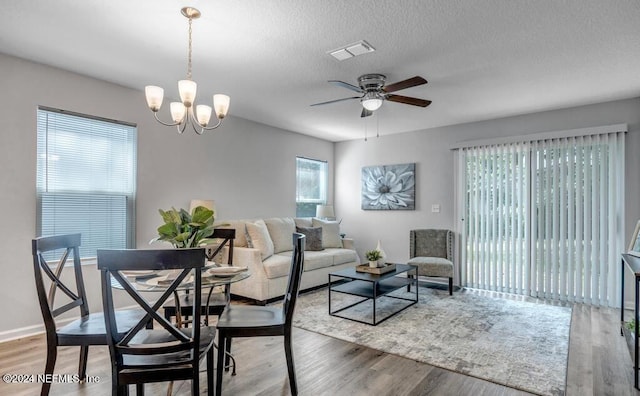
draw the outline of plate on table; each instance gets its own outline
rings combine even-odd
[[[248,270],[248,268],[246,267],[222,266],[224,267],[217,267],[211,268],[206,271],[206,276],[225,277],[232,277],[240,273]]]
[[[153,270],[128,270],[124,271],[121,271],[122,274],[126,276],[131,278],[142,279],[154,277],[157,275],[157,272]]]
[[[143,283],[149,286],[170,286],[176,278],[175,276],[170,276],[164,275],[166,276],[160,276],[151,278],[147,280]]]

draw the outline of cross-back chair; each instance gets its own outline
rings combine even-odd
[[[299,292],[304,260],[304,243],[305,235],[293,233],[293,251],[287,287],[282,307],[235,305],[231,304],[223,311],[218,320],[217,327],[219,336],[217,364],[219,368],[216,373],[216,395],[222,395],[222,372],[220,368],[224,366],[225,357],[230,353],[232,337],[284,336],[284,345],[291,395],[298,395],[292,347],[292,321],[296,302]]]
[[[108,341],[112,362],[112,395],[128,395],[128,385],[136,384],[136,395],[144,394],[144,383],[180,380],[191,380],[192,395],[199,395],[199,372],[201,360],[206,356],[207,360],[207,385],[209,394],[213,394],[213,343],[215,335],[215,327],[201,326],[201,309],[194,309],[201,306],[202,269],[205,264],[205,249],[192,249],[144,250],[98,250],[98,267],[101,271],[102,290]],[[163,316],[157,312],[184,280],[193,283],[193,325],[189,328],[178,328]],[[145,316],[127,333],[121,334],[116,332],[117,321],[113,298],[112,277],[145,312]],[[121,271],[130,270],[177,270],[177,277],[161,292],[142,292],[135,287]],[[151,294],[150,299],[156,302],[149,302],[141,293]],[[153,329],[147,329],[147,324],[153,320],[155,324]]]
[[[193,315],[192,304],[193,296],[188,289],[186,292],[174,293],[174,299],[163,305],[165,318],[170,319],[176,316],[176,322],[180,323],[186,326],[191,322],[189,318]],[[208,315],[220,315],[230,300],[230,285],[225,285],[222,292],[214,292],[216,287],[209,288],[208,292],[201,306],[201,315],[206,315],[208,320]],[[217,238],[221,240],[218,246],[210,251],[207,248],[207,259],[211,260],[219,254],[225,246],[228,246],[228,254],[227,265],[233,266],[233,255],[234,241],[236,232],[235,229],[228,229],[216,228],[210,238]]]
[[[66,234],[62,235],[40,237],[32,240],[32,252],[36,289],[46,332],[47,348],[47,354],[44,374],[52,374],[56,363],[58,346],[80,346],[80,352],[78,374],[80,378],[84,379],[86,375],[87,358],[90,345],[106,345],[107,341],[104,317],[102,313],[90,314],[83,280],[79,249],[81,242],[81,234]],[[120,326],[117,331],[123,332],[133,326],[142,315],[139,311],[126,310],[118,313]],[[58,328],[55,318],[74,309],[78,309],[80,318]],[[72,262],[74,275],[73,280],[62,279],[63,271],[70,257]],[[49,395],[51,383],[43,382],[41,389],[41,395]],[[60,258],[45,260],[50,256],[57,257],[57,253],[61,254]],[[48,289],[45,282],[50,282]],[[59,302],[63,297],[65,302]]]

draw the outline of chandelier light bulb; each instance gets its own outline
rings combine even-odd
[[[194,81],[190,80],[180,80],[178,83],[179,93],[181,100],[185,107],[190,108],[194,102],[196,95],[197,85]]]
[[[218,119],[223,119],[227,114],[229,109],[230,103],[230,97],[226,95],[222,94],[214,94],[213,97],[214,106],[216,115]]]
[[[198,122],[200,126],[205,127],[207,126],[211,117],[212,109],[210,106],[204,105],[199,105],[197,106],[196,107],[196,115]]]
[[[185,117],[186,113],[186,109],[182,102],[171,102],[170,105],[170,109],[172,118],[175,123],[181,123]]]
[[[164,94],[164,89],[160,87],[156,86],[145,86],[145,93],[146,99],[148,106],[153,112],[157,112],[161,108],[163,100]]]

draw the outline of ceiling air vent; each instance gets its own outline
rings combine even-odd
[[[333,50],[327,52],[335,58],[340,61],[371,52],[373,52],[376,50],[370,44],[363,40],[344,46],[340,48]]]

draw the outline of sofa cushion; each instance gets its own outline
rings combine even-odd
[[[270,218],[263,221],[266,224],[269,234],[274,246],[274,253],[278,253],[292,250],[293,246],[292,241],[292,234],[296,232],[296,227],[292,218]]]
[[[326,250],[322,251],[313,251],[305,252],[304,257],[304,266],[303,271],[310,271],[321,268],[332,267],[334,259],[332,254]],[[288,257],[289,263],[291,260],[292,252],[291,251],[287,252],[284,252],[274,256]],[[284,275],[288,275],[288,265],[286,274]]]
[[[246,222],[246,228],[248,237],[249,247],[255,248],[260,251],[262,260],[264,260],[274,254],[274,246],[269,234],[267,226],[263,220],[258,220],[254,222]]]
[[[359,262],[356,250],[337,248],[330,248],[325,250],[332,255],[333,259],[333,265],[338,265],[347,263],[352,262]]]
[[[285,254],[292,252],[287,252],[280,254],[276,254],[270,257],[263,261],[263,265],[266,275],[268,279],[279,278],[279,277],[288,276],[291,264],[291,257],[290,253],[288,256]]]
[[[323,231],[323,248],[342,248],[342,244],[341,239],[339,233],[339,223],[335,221],[326,221],[314,218],[312,220],[313,227],[322,227]]]
[[[305,251],[319,251],[323,250],[322,237],[322,227],[296,227],[296,231],[305,235]]]
[[[445,258],[437,257],[416,257],[409,260],[406,264],[415,265],[418,267],[418,275],[438,277],[453,277],[453,263]]]

